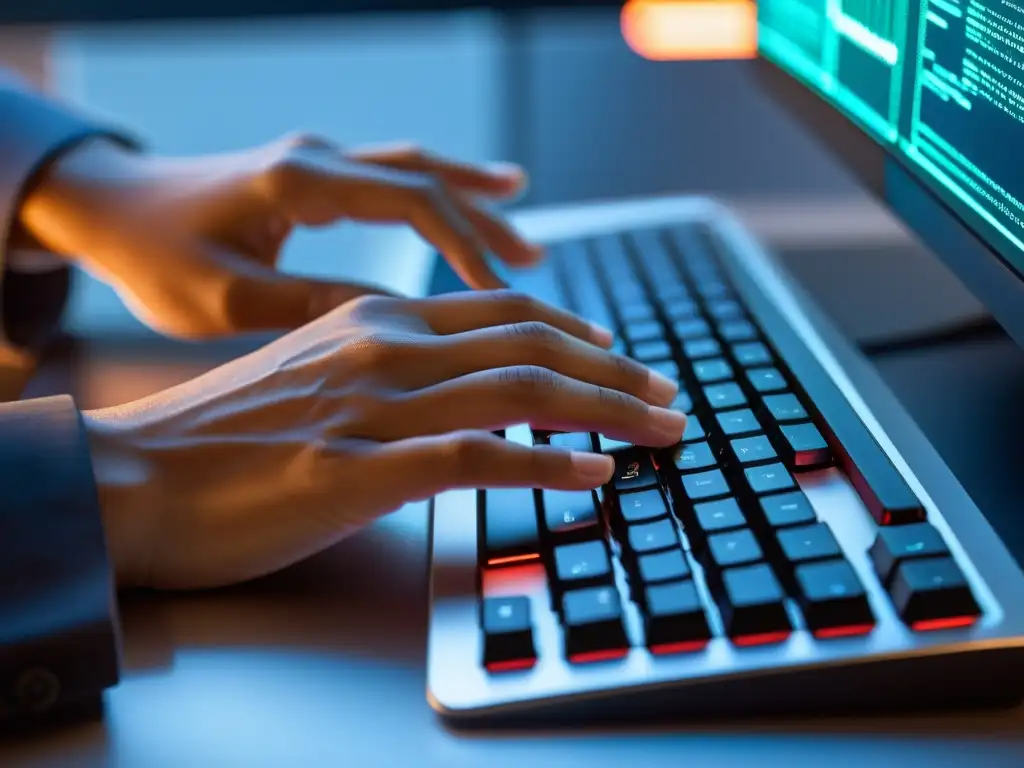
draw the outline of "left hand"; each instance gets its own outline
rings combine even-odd
[[[20,223],[44,248],[72,259],[88,272],[114,286],[133,313],[156,331],[181,338],[207,338],[240,332],[296,329],[360,294],[385,292],[365,285],[315,280],[286,275],[276,269],[283,245],[296,226],[323,226],[346,220],[407,223],[442,253],[469,287],[488,290],[504,286],[485,261],[488,251],[510,266],[535,264],[540,249],[526,243],[507,223],[481,206],[480,199],[504,199],[519,193],[526,179],[514,166],[492,169],[459,163],[406,148],[346,152],[316,137],[296,136],[239,152],[185,159],[159,158],[131,152],[103,139],[84,144],[52,164],[21,205]]]

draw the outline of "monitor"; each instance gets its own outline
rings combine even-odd
[[[758,69],[770,89],[821,140],[939,257],[988,308],[1017,343],[1024,346],[1024,6],[1024,0],[758,0]]]

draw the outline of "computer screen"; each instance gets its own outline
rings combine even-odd
[[[758,27],[760,54],[812,88],[889,150],[996,250],[1019,273],[1024,274],[1024,54],[1024,0],[759,0]]]

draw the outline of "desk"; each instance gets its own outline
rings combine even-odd
[[[898,718],[686,723],[636,730],[458,734],[443,727],[426,704],[424,666],[426,615],[426,509],[413,504],[306,563],[244,587],[202,594],[124,596],[122,603],[127,679],[107,696],[105,718],[0,747],[0,764],[7,766],[64,765],[214,768],[278,766],[418,766],[520,768],[523,764],[563,768],[619,766],[693,766],[753,765],[771,768],[899,766],[1020,766],[1024,760],[1024,710]],[[72,387],[85,407],[127,400],[180,381],[243,351],[242,345],[171,347],[102,343],[89,347],[74,361],[55,361],[35,379],[34,392]],[[831,251],[825,234],[782,226],[785,210],[753,207],[745,216],[796,265],[816,252],[815,264],[850,246],[831,228]],[[872,211],[846,210],[847,216],[865,216],[851,231],[892,253],[907,244]],[[904,383],[929,374],[918,359],[901,363],[918,373],[895,376]],[[879,270],[893,263],[891,259],[878,259]],[[821,217],[801,215],[799,221],[821,221]]]

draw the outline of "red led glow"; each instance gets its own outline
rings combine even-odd
[[[620,649],[609,649],[580,653],[569,656],[570,663],[591,663],[621,659],[628,654],[628,648]]]
[[[738,646],[744,647],[780,643],[788,639],[790,635],[790,631],[777,631],[736,637],[732,638],[732,642]]]
[[[496,673],[518,671],[528,670],[534,667],[536,663],[536,658],[528,658],[526,659],[519,659],[488,663],[486,666],[489,672]]]
[[[869,634],[874,628],[875,624],[860,624],[858,625],[851,625],[825,628],[812,632],[817,639],[827,639],[857,636]]]
[[[649,646],[650,653],[657,655],[662,655],[682,653],[688,653],[700,651],[707,647],[708,641],[703,640],[697,641],[689,641],[658,644]]]
[[[502,597],[539,594],[544,592],[547,579],[543,564],[535,562],[495,568],[486,568],[482,570],[481,577],[482,592],[484,597]]]
[[[497,558],[495,558],[488,560],[488,566],[494,566],[538,560],[541,556],[537,553],[528,553],[519,555]]]
[[[954,617],[934,619],[918,621],[911,624],[911,629],[915,631],[926,631],[965,627],[972,625],[977,621],[977,616],[961,616]]]

